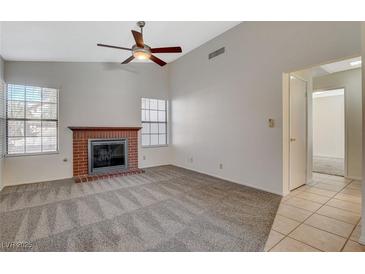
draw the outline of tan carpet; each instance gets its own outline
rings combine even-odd
[[[313,156],[313,172],[322,173],[332,175],[340,176],[344,176],[344,160],[343,158],[325,157],[317,156]]]
[[[280,196],[236,184],[173,166],[165,166],[146,169],[146,173],[87,183],[76,184],[71,180],[62,180],[4,188],[0,193],[0,250],[5,251],[262,251],[267,238],[281,198]]]

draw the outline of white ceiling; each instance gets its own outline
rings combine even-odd
[[[57,61],[80,62],[120,62],[129,57],[131,52],[121,50],[97,47],[96,44],[101,43],[126,47],[130,47],[135,43],[131,33],[131,29],[139,30],[136,26],[136,22],[2,22],[1,54],[5,60],[30,61]],[[159,22],[155,21],[146,23],[144,30],[144,37],[145,43],[152,47],[182,46],[183,54],[157,54],[155,55],[167,62],[173,61],[185,54],[240,23],[241,22],[210,22],[206,21],[192,22]]]

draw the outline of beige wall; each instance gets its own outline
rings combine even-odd
[[[126,67],[110,63],[77,63],[49,62],[13,62],[5,61],[5,79],[7,83],[34,85],[48,87],[55,87],[60,89],[59,104],[59,154],[13,157],[5,157],[4,181],[6,185],[13,185],[72,177],[72,133],[68,126],[141,126],[141,97],[168,99],[167,75],[167,69],[159,67],[153,64],[131,64]],[[139,147],[139,166],[143,167],[166,164],[170,164],[170,147],[144,148]]]
[[[312,67],[318,64],[360,54],[361,49],[360,38],[360,22],[244,22],[196,49],[169,65],[172,117],[173,158],[176,165],[217,176],[239,183],[281,194],[283,193],[283,135],[282,128],[283,114],[282,95],[282,73]],[[225,46],[226,53],[208,61],[208,53]],[[269,129],[267,121],[269,117],[275,119],[276,126]],[[219,168],[221,162],[224,169]]]
[[[343,87],[345,90],[346,112],[346,123],[347,161],[347,177],[358,179],[362,177],[362,169],[361,165],[362,161],[362,94],[361,69],[355,69],[314,78],[313,82],[314,90],[322,90],[339,88]]]
[[[345,126],[344,122],[345,118],[344,107],[344,95],[335,95],[337,96],[315,97],[313,99],[313,156],[341,158],[345,158]]]
[[[118,66],[106,64],[6,62],[6,81],[40,85],[47,84],[60,87],[61,91],[60,105],[63,117],[60,121],[61,131],[60,140],[62,152],[58,155],[8,158],[5,165],[6,177],[11,184],[68,177],[73,173],[71,161],[63,162],[63,158],[71,158],[71,134],[67,128],[70,124],[103,125],[135,124],[140,121],[139,106],[139,96],[168,96],[168,81],[170,86],[172,111],[173,163],[185,167],[279,194],[283,194],[282,113],[282,73],[291,71],[342,58],[360,54],[360,22],[245,22],[230,30],[180,58],[163,69],[156,67],[139,70],[141,64],[132,65],[123,69]],[[150,165],[169,163],[169,149],[162,148],[157,150],[144,150]],[[226,53],[208,61],[208,54],[222,46],[226,46]],[[276,127],[272,128],[267,126],[267,118],[274,118]],[[100,103],[104,106],[100,111],[103,115],[98,118],[95,106]],[[83,111],[86,97],[90,109]],[[218,168],[221,162],[224,169]],[[127,95],[126,100],[120,95]]]

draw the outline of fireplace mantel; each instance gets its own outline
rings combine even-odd
[[[137,131],[141,129],[141,127],[97,127],[79,126],[69,126],[68,128],[72,130],[73,131],[119,131],[124,130],[133,131]]]

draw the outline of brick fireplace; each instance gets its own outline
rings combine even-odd
[[[84,182],[130,174],[134,174],[144,172],[138,168],[138,131],[142,128],[138,127],[69,127],[73,132],[73,175],[76,182]],[[115,139],[126,139],[128,143],[127,150],[127,154],[128,164],[126,169],[124,170],[117,171],[100,174],[89,174],[88,152],[89,140],[98,140],[98,139],[102,140]]]

